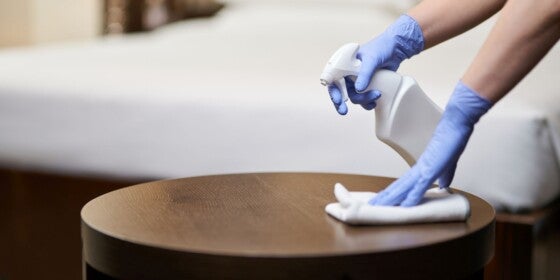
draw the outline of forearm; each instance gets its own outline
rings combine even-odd
[[[462,79],[463,82],[489,101],[496,102],[509,92],[544,56],[560,38],[560,6],[559,1],[549,0],[534,1],[522,0],[509,0],[495,26]]]
[[[470,1],[446,0],[424,0],[406,13],[416,20],[420,26],[422,30],[424,38],[424,49],[427,49],[460,34],[472,28],[488,18],[501,9],[506,0],[474,0]]]

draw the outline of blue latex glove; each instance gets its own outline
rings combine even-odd
[[[463,152],[477,122],[491,107],[492,103],[482,98],[473,90],[469,88],[460,81],[456,87],[436,128],[434,134],[427,147],[414,166],[403,176],[394,182],[370,201],[369,204],[376,205],[397,206],[413,206],[419,204],[428,188],[439,178],[439,188],[447,188],[452,182],[459,157]]]
[[[346,84],[348,96],[348,98],[352,103],[356,104],[360,104],[363,108],[367,110],[373,110],[376,106],[376,101],[381,95],[380,91],[374,90],[361,93],[358,93],[354,85],[354,81],[347,77],[345,77]],[[328,86],[328,90],[332,101],[338,113],[342,115],[346,115],[348,111],[347,105],[343,102],[342,98],[342,94],[338,87],[333,84]]]
[[[360,47],[357,54],[357,58],[363,62],[355,83],[346,81],[348,93],[348,96],[352,103],[361,105],[364,109],[369,110],[373,109],[376,105],[375,100],[381,95],[376,91],[363,95],[357,93],[364,91],[368,86],[376,70],[381,69],[397,70],[403,60],[421,52],[424,47],[424,39],[421,28],[415,20],[407,15],[402,15],[380,35]],[[347,113],[348,109],[346,105],[342,100],[342,96],[339,89],[332,84],[328,89],[332,101],[339,114],[344,115]]]

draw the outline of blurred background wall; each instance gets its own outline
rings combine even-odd
[[[101,34],[103,29],[103,0],[0,0],[0,47],[30,45],[39,43],[74,40],[91,39]]]

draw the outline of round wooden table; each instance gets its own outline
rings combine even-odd
[[[341,181],[350,191],[377,191],[385,187],[394,179],[370,176],[312,173],[257,173],[198,177],[152,182],[129,187],[105,194],[87,203],[81,211],[84,275],[86,279],[461,279],[482,278],[482,271],[493,255],[494,239],[494,210],[490,205],[478,197],[465,193],[471,204],[471,217],[465,222],[388,226],[348,226],[327,215],[324,210],[325,205],[334,201],[333,184]]]

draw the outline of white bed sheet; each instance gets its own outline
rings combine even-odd
[[[398,16],[376,4],[369,5],[358,1],[351,4],[302,2],[285,3],[272,1],[264,3],[230,3],[216,18],[175,24],[153,33],[81,43],[69,43],[36,48],[5,50],[0,53],[0,165],[68,173],[137,178],[155,177],[164,178],[223,173],[273,171],[308,171],[353,173],[399,177],[409,168],[395,152],[374,138],[374,113],[351,106],[349,116],[341,117],[336,114],[318,78],[325,63],[335,49],[347,42],[363,42],[380,32]],[[560,191],[559,165],[560,97],[558,82],[560,49],[556,46],[533,72],[480,122],[460,162],[453,185],[483,197],[499,209],[520,210],[540,207],[555,198]],[[454,85],[476,53],[491,25],[492,20],[450,42],[438,46],[403,64],[399,72],[415,77],[428,94],[443,107]]]

